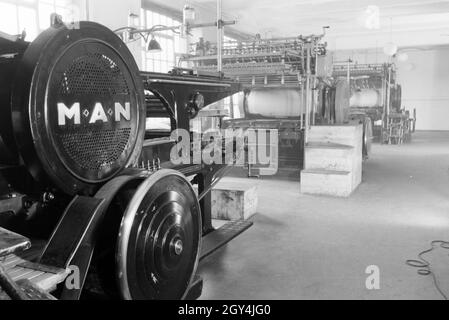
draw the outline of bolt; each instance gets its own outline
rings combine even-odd
[[[181,240],[177,240],[174,245],[175,254],[178,255],[180,255],[182,253],[183,249],[183,242]]]

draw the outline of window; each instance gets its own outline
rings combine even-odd
[[[40,32],[46,29],[50,26],[50,15],[53,13],[57,13],[61,15],[64,21],[70,22],[74,20],[79,20],[79,9],[74,5],[72,0],[0,0],[0,31],[1,31],[11,34],[20,34],[24,29],[27,33],[26,40],[31,41],[35,39]]]
[[[50,24],[50,15],[55,12],[63,17],[63,21],[68,23],[77,20],[81,20],[79,14],[79,9],[73,3],[71,0],[39,0],[39,26],[41,30],[48,28]]]
[[[146,51],[146,45],[143,39],[143,47],[142,58],[144,70],[148,71],[161,72],[165,73],[169,71],[174,67],[177,66],[177,56],[186,52],[186,41],[180,37],[180,35],[171,31],[165,31],[161,32],[158,32],[154,35],[156,40],[161,45],[162,51],[159,53],[151,53]],[[182,22],[172,18],[146,9],[141,9],[141,18],[142,27],[146,28],[150,28],[156,25],[171,26],[178,26]]]

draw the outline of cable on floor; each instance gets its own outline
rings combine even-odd
[[[438,283],[438,280],[435,275],[431,270],[430,263],[421,256],[432,251],[439,246],[441,248],[449,250],[449,241],[435,240],[431,242],[431,248],[423,251],[418,254],[418,259],[414,259],[406,260],[406,265],[413,267],[418,268],[417,274],[425,276],[431,275],[433,279],[434,284],[437,290],[445,300],[449,300],[448,296],[442,291]]]

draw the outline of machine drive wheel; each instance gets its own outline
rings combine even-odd
[[[190,284],[195,274],[199,258],[202,228],[200,206],[195,192],[188,180],[178,171],[163,169],[153,174],[138,187],[126,209],[120,226],[116,256],[117,276],[121,298],[146,300],[153,299],[182,299],[186,294]]]

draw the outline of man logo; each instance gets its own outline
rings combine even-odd
[[[380,288],[380,270],[378,266],[374,265],[371,265],[366,268],[365,273],[369,275],[366,279],[365,284],[366,288],[369,290],[379,290]]]
[[[87,109],[81,114],[81,110],[80,103],[76,102],[69,107],[61,102],[57,104],[58,114],[58,125],[62,126],[66,125],[66,119],[69,119],[73,121],[73,124],[77,125],[81,124],[81,116],[82,115],[89,119],[88,123],[93,124],[99,121],[103,122],[108,122],[107,114],[102,104],[98,102],[94,106],[94,107],[91,113]],[[125,107],[121,103],[115,102],[113,110],[109,108],[108,112],[112,117],[112,112],[114,115],[114,121],[120,122],[122,117],[126,120],[129,121],[131,117],[130,112],[130,103],[125,101]]]

